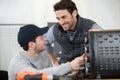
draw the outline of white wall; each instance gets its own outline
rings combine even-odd
[[[33,6],[34,8],[33,0],[0,0],[0,23],[3,24],[21,24],[28,23],[32,23],[33,15],[34,15]]]
[[[14,55],[18,53],[21,49],[18,44],[16,38],[17,40],[17,33],[19,29],[20,26],[22,26],[22,24],[26,24],[30,23],[38,25],[40,27],[46,26],[47,24],[47,22],[55,22],[57,21],[52,7],[55,2],[60,1],[58,0],[37,0],[0,0],[0,69],[5,70],[7,70],[8,65],[10,60],[13,56]],[[101,26],[105,29],[120,29],[120,0],[74,0],[78,8],[79,14],[83,17],[91,19],[95,21]]]
[[[9,62],[13,56],[21,51],[21,49],[17,42],[17,33],[19,29],[20,26],[23,26],[21,25],[0,25],[0,71],[2,69],[3,70],[7,70]]]
[[[79,10],[81,10],[80,14],[84,17],[89,18],[95,21],[105,29],[120,29],[119,25],[120,27],[120,0],[81,0],[80,3],[81,7],[80,5],[81,9]]]

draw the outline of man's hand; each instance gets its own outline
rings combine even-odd
[[[87,56],[84,54],[81,56],[76,58],[72,61],[70,63],[72,69],[75,70],[81,70],[83,65],[85,64],[85,60]]]
[[[45,43],[46,47],[46,50],[48,54],[53,53],[53,47],[52,47],[50,42],[49,42],[47,39]]]

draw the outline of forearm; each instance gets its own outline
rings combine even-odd
[[[50,42],[50,41],[47,40],[45,44],[46,46],[46,52],[48,53],[49,57],[51,60],[54,66],[57,66],[58,65],[58,61],[56,56],[54,52],[54,50]]]
[[[58,66],[53,67],[41,70],[40,69],[41,74],[42,72],[45,73],[46,73],[58,76],[63,76],[72,71],[69,61],[68,63],[62,64]]]
[[[44,73],[58,76],[63,76],[70,72],[72,69],[69,62],[68,63],[62,64],[58,66],[52,67],[48,67],[38,70],[40,69],[36,69],[32,67],[27,67],[27,66],[16,72],[17,73],[25,71],[31,72],[36,74],[37,73]],[[43,64],[43,66],[44,66],[44,65]]]
[[[58,60],[54,53],[49,53],[49,55],[48,53],[49,57],[51,60],[54,66],[58,66],[59,64],[58,65]]]

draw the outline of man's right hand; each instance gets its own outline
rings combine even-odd
[[[83,56],[77,57],[73,60],[70,62],[70,67],[71,65],[72,70],[81,70],[83,65],[85,64],[85,57],[86,59],[85,54],[81,55]]]

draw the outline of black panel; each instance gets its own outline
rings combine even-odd
[[[91,74],[92,76],[96,76],[96,77],[98,76],[102,78],[103,77],[116,77],[120,76],[120,30],[112,30],[114,31],[108,30],[105,30],[103,31],[90,32],[89,35],[89,48],[90,54],[89,52],[90,56],[90,68]]]

